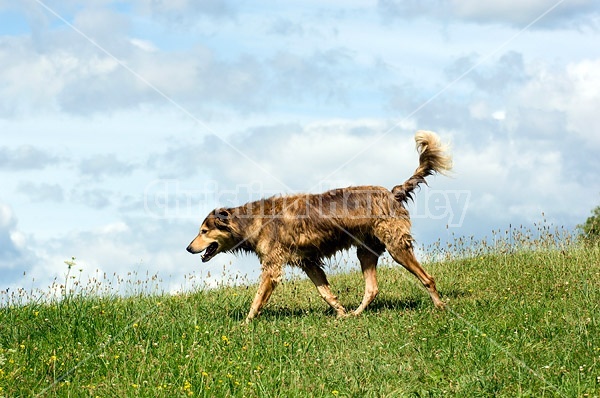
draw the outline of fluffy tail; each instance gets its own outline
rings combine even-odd
[[[401,185],[395,186],[392,190],[396,200],[406,203],[410,199],[412,200],[413,191],[422,183],[426,183],[426,177],[435,173],[447,174],[452,168],[452,158],[447,152],[447,146],[442,144],[436,133],[429,131],[420,130],[415,134],[416,147],[419,154],[419,165],[412,176]]]

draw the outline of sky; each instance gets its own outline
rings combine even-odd
[[[469,0],[424,0],[252,2],[171,0],[0,0],[0,283],[1,301],[17,291],[53,290],[52,281],[63,281],[68,270],[65,261],[76,258],[75,274],[84,281],[99,275],[157,275],[163,291],[176,292],[188,286],[190,279],[213,287],[225,272],[256,279],[260,265],[255,257],[222,254],[205,264],[185,251],[206,214],[215,207],[232,206],[276,194],[315,192],[352,185],[378,185],[390,188],[408,179],[418,164],[413,135],[420,129],[436,131],[452,148],[455,168],[451,177],[432,176],[409,207],[419,248],[460,236],[483,238],[496,231],[522,225],[531,229],[543,222],[573,230],[600,201],[600,3],[593,0],[516,0],[484,2]]]

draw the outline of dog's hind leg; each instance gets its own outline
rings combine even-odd
[[[267,266],[263,265],[263,269],[259,286],[254,298],[249,312],[246,318],[245,322],[248,323],[259,314],[263,306],[269,299],[274,289],[281,279],[282,269],[282,264],[272,266]]]
[[[428,292],[436,307],[442,309],[445,305],[441,300],[437,291],[434,278],[425,271],[419,263],[414,255],[412,243],[412,238],[410,234],[410,224],[409,220],[398,219],[380,223],[375,230],[375,235],[385,246],[387,250],[394,260],[403,266],[410,272],[418,278]]]
[[[365,282],[365,289],[364,296],[360,305],[357,309],[353,311],[353,315],[359,315],[375,298],[379,291],[376,276],[376,268],[379,257],[382,251],[377,250],[377,251],[365,246],[357,247],[357,256],[359,260]]]
[[[342,305],[339,302],[337,298],[332,292],[325,274],[323,270],[319,264],[314,262],[302,263],[301,267],[306,273],[315,285],[320,295],[336,312],[338,317],[342,317],[346,315],[346,311]]]
[[[440,298],[436,288],[436,285],[433,277],[426,272],[419,263],[414,255],[412,246],[409,241],[401,246],[391,245],[386,246],[387,250],[395,261],[399,263],[419,279],[428,292],[436,307],[440,309],[444,309],[445,305]]]

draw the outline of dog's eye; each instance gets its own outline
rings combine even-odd
[[[205,234],[209,231],[207,229],[203,229],[199,232],[201,232],[201,234]]]

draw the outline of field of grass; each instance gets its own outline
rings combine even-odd
[[[250,325],[241,325],[255,290],[254,286],[225,287],[177,295],[135,295],[128,297],[108,297],[72,292],[53,302],[0,307],[0,397],[189,397],[413,397],[600,397],[600,251],[598,246],[556,243],[556,238],[537,240],[526,237],[517,244],[511,240],[489,246],[457,239],[453,247],[431,247],[435,260],[424,265],[436,277],[438,288],[449,309],[435,311],[425,290],[402,267],[383,263],[380,268],[380,295],[362,316],[337,320],[306,279],[292,278],[279,286],[261,316]],[[362,297],[363,283],[358,270],[331,276],[332,287],[347,308],[357,307]]]

